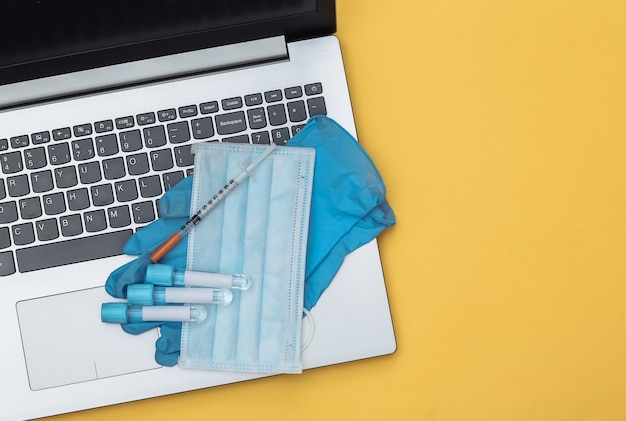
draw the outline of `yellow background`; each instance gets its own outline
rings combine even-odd
[[[379,238],[398,346],[395,355],[308,371],[299,376],[282,376],[62,416],[58,420],[114,420],[118,419],[191,420],[217,419],[328,420],[622,420],[626,419],[626,239],[626,3],[622,0],[387,0],[338,0],[338,36],[342,45],[360,140],[377,164],[387,184],[389,200],[397,214],[398,224]]]

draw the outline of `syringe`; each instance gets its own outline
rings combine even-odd
[[[156,263],[183,238],[188,234],[190,230],[202,220],[202,218],[243,181],[247,178],[254,169],[268,156],[276,149],[277,145],[272,144],[254,161],[250,164],[238,175],[232,179],[225,185],[176,232],[173,234],[154,251],[149,256],[152,261]]]

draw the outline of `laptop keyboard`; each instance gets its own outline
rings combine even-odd
[[[162,194],[192,172],[193,160],[191,145],[200,141],[213,141],[261,144],[283,144],[303,127],[309,117],[327,112],[321,82],[302,85],[159,110],[143,110],[135,115],[113,116],[92,122],[82,122],[35,133],[3,138],[0,132],[0,276],[4,276],[121,254],[123,245],[137,228],[158,218],[156,202]]]

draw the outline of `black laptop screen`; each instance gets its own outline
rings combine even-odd
[[[0,84],[6,83],[139,59],[283,34],[289,39],[297,39],[334,31],[334,1],[320,0],[110,0],[103,1],[68,0],[0,0]]]

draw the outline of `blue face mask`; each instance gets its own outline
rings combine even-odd
[[[179,365],[184,368],[195,368],[263,373],[301,373],[300,356],[303,304],[305,260],[315,153],[315,149],[279,147],[255,169],[250,178],[238,187],[191,232],[188,245],[187,269],[197,271],[247,274],[252,279],[251,287],[244,291],[233,290],[234,296],[233,302],[226,306],[206,306],[208,315],[205,321],[183,324]],[[229,180],[264,151],[265,147],[261,146],[208,143],[195,146],[195,164],[191,208],[193,213]]]

